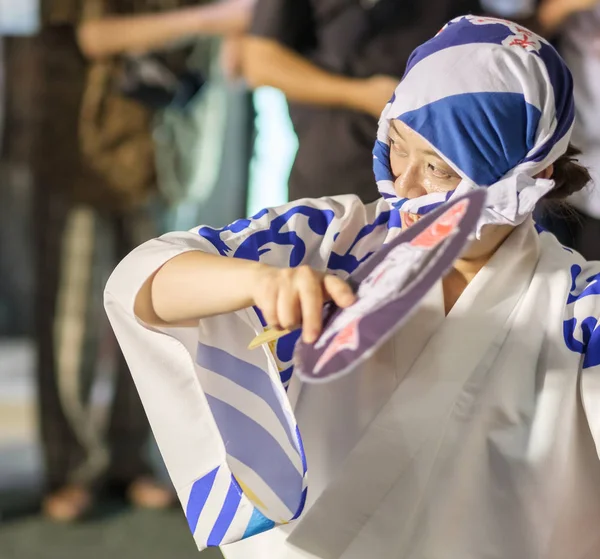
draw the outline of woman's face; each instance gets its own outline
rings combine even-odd
[[[390,160],[396,194],[401,198],[413,199],[428,194],[440,192],[445,193],[456,189],[461,180],[460,176],[438,155],[427,141],[400,121],[395,120],[391,123],[389,136],[390,146]],[[400,211],[403,229],[408,227],[420,218],[417,215]]]
[[[390,160],[394,181],[394,187],[398,197],[411,199],[431,193],[440,192],[444,193],[455,190],[462,179],[434,150],[428,142],[402,122],[393,120],[390,127]],[[467,246],[461,258],[467,260],[485,260],[489,258],[512,231],[514,227],[503,225],[485,226],[482,232],[481,239],[474,241]],[[407,228],[416,222],[421,216],[401,211],[402,228]],[[547,178],[552,174],[552,168],[540,174]]]

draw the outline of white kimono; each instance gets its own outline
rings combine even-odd
[[[590,263],[559,245],[552,235],[537,231],[531,219],[517,228],[469,285],[446,317],[440,284],[430,292],[410,321],[361,369],[340,380],[324,385],[301,385],[292,375],[283,409],[298,425],[306,452],[308,497],[302,516],[292,522],[222,548],[227,559],[598,559],[600,555],[600,329],[600,263]],[[197,250],[253,258],[278,266],[305,264],[344,275],[352,271],[365,256],[399,232],[397,216],[383,200],[366,206],[352,195],[333,199],[305,200],[266,212],[223,229],[169,234],[140,246],[117,267],[106,288],[106,309],[140,393],[158,443],[180,499],[190,518],[189,501],[194,482],[209,472],[214,456],[243,472],[243,466],[227,454],[228,440],[221,440],[209,402],[239,388],[233,383],[210,384],[197,347],[216,348],[243,364],[266,369],[273,379],[279,368],[286,384],[290,376],[290,348],[276,360],[270,348],[250,352],[244,348],[263,325],[253,309],[200,321],[199,328],[152,329],[140,323],[133,314],[134,299],[142,283],[167,260],[186,251]],[[212,527],[222,501],[195,513],[192,530],[200,548],[206,545],[207,535],[197,533],[197,516]],[[225,543],[234,523],[221,529],[219,542]]]

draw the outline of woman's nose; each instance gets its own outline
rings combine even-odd
[[[396,192],[399,197],[411,199],[427,194],[427,191],[422,184],[418,171],[413,165],[406,167],[400,175],[395,179],[394,186]]]

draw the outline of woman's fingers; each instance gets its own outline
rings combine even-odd
[[[302,317],[303,339],[306,343],[314,343],[317,339],[321,332],[322,326],[322,312],[324,301],[323,284],[323,276],[307,268],[299,271],[297,279],[299,288]]]
[[[261,310],[268,325],[277,329],[293,329],[301,325],[303,329],[303,338],[306,343],[314,343],[321,333],[323,306],[325,299],[331,298],[337,306],[344,308],[353,304],[357,298],[349,284],[341,279],[331,275],[325,275],[306,266],[302,266],[297,268],[280,270],[271,269],[263,276],[254,302]]]
[[[335,276],[327,275],[324,279],[324,289],[326,293],[338,307],[345,308],[353,304],[356,300],[356,296],[351,287],[347,282]]]
[[[285,329],[291,329],[300,325],[302,321],[300,302],[300,296],[298,289],[296,278],[296,272],[290,269],[280,271],[280,280],[277,307],[278,324]]]

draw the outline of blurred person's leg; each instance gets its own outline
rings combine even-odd
[[[102,216],[90,208],[78,206],[67,211],[58,207],[53,228],[46,222],[46,233],[52,230],[55,234],[46,235],[40,261],[53,272],[53,281],[45,284],[45,314],[41,313],[40,346],[44,346],[40,354],[40,369],[44,374],[40,381],[41,422],[49,483],[43,510],[53,519],[67,521],[77,520],[90,510],[98,490],[106,485],[127,493],[135,505],[153,508],[169,506],[174,500],[173,494],[154,479],[146,450],[150,432],[148,423],[132,379],[122,355],[114,343],[108,343],[109,352],[100,352],[100,343],[108,329],[102,306],[102,290],[114,258],[121,259],[140,242],[152,236],[146,221],[133,216]],[[103,415],[93,396],[99,385],[111,379],[113,387],[107,391],[110,397]]]
[[[101,427],[92,420],[88,404],[88,396],[95,372],[95,362],[97,335],[90,296],[93,286],[95,251],[95,217],[92,210],[81,207],[69,208],[59,194],[53,196],[37,195],[36,206],[38,277],[37,329],[39,405],[41,437],[45,461],[48,493],[44,501],[44,512],[56,520],[70,521],[79,518],[89,510],[93,502],[93,487],[106,467],[107,455],[102,442]]]
[[[59,271],[59,257],[62,233],[66,212],[63,202],[59,197],[53,197],[49,195],[50,188],[46,185],[38,188],[34,201],[35,245],[37,288],[35,296],[35,338],[37,349],[37,360],[39,416],[40,435],[45,466],[47,490],[53,491],[61,487],[66,483],[67,473],[82,451],[63,412],[55,375],[54,316],[56,305]]]

